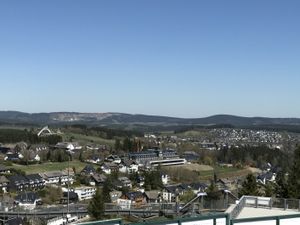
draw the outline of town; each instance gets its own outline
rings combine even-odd
[[[96,133],[94,129],[75,125],[53,130],[47,126],[41,129],[29,130],[18,130],[6,129],[0,130],[2,134],[1,146],[0,183],[2,195],[0,210],[4,219],[9,219],[9,224],[13,224],[14,219],[9,217],[9,213],[34,212],[32,216],[26,219],[36,220],[37,213],[43,215],[47,214],[49,209],[53,210],[53,216],[41,219],[47,224],[54,225],[77,221],[85,221],[92,217],[97,218],[114,215],[130,216],[136,213],[139,219],[150,219],[159,213],[154,210],[157,205],[164,205],[170,209],[164,212],[164,216],[172,216],[184,213],[194,213],[190,206],[201,203],[196,211],[201,212],[217,210],[225,211],[229,205],[238,200],[250,175],[254,177],[259,195],[264,196],[276,196],[276,183],[287,165],[281,162],[275,156],[284,157],[283,150],[288,146],[295,146],[299,137],[297,133],[275,132],[240,129],[216,128],[201,130],[196,130],[170,134],[163,133],[147,134],[129,137],[112,137],[112,139],[96,138],[103,135],[103,131]],[[100,189],[106,200],[98,200],[97,207],[102,208],[102,212],[96,211],[97,215],[90,207]],[[251,154],[258,150],[270,156],[261,159],[261,164],[255,163],[256,159]],[[237,152],[247,152],[246,158],[236,156]],[[145,214],[145,208],[152,210]],[[137,221],[136,217],[129,220]],[[18,142],[11,143],[12,139]],[[83,136],[82,132],[88,134]]]

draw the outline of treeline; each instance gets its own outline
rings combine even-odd
[[[236,127],[230,124],[216,124],[214,125],[205,125],[207,126],[202,125],[198,125],[182,126],[178,126],[174,129],[174,133],[176,134],[190,131],[195,130],[211,129],[222,128],[234,128]]]
[[[52,145],[62,141],[62,137],[58,135],[52,135],[40,137],[36,136],[38,135],[32,131],[28,131],[27,129],[23,130],[15,129],[0,129],[0,143],[14,143],[21,142],[23,141],[31,144],[46,143]]]
[[[265,185],[257,183],[256,178],[253,174],[249,174],[246,178],[242,185],[242,188],[239,193],[240,196],[245,195],[261,196],[272,197],[283,198],[296,199],[300,199],[300,182],[299,184],[300,176],[300,149],[298,146],[295,150],[293,155],[290,160],[290,165],[286,170],[282,170],[277,173],[276,180],[275,182],[267,182]],[[295,201],[291,200],[290,204],[296,203],[298,206],[298,200]]]
[[[237,164],[254,166],[255,167],[262,168],[266,163],[270,163],[275,166],[278,166],[284,169],[289,168],[289,158],[288,154],[278,149],[272,149],[264,145],[254,147],[256,146],[233,147],[229,148],[225,147],[220,150],[217,155],[217,161],[227,163],[238,165]]]
[[[65,129],[71,130],[75,132],[87,135],[95,135],[105,139],[113,139],[117,137],[141,137],[144,135],[143,132],[138,131],[134,130],[115,129],[104,127],[89,127],[85,125],[77,124],[73,125],[71,125],[65,126]]]
[[[122,140],[116,138],[114,148],[117,151],[122,150],[126,152],[135,151],[141,151],[142,149],[142,144],[140,140],[138,139],[131,139],[127,137]]]

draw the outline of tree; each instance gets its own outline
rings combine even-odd
[[[206,192],[207,192],[207,197],[210,201],[210,205],[211,209],[216,209],[217,207],[217,202],[221,197],[222,194],[221,193],[216,185],[215,181],[213,180],[212,179],[211,183]]]
[[[88,206],[88,212],[90,216],[97,220],[100,219],[102,219],[104,215],[104,205],[103,196],[99,188],[98,187],[94,196],[90,202]]]
[[[42,199],[44,203],[49,204],[54,204],[58,203],[61,199],[63,195],[63,193],[61,187],[57,187],[49,186],[50,187],[46,187],[45,193],[45,197],[43,198]]]
[[[51,160],[51,154],[52,156],[51,151],[52,150],[48,150],[46,157],[47,161]]]
[[[112,189],[112,183],[111,178],[109,175],[103,185],[102,192],[102,199],[104,203],[111,203],[111,200],[110,193]]]
[[[79,161],[84,162],[83,153],[81,150],[79,156]]]
[[[153,190],[161,188],[163,186],[161,177],[161,173],[159,168],[157,168],[157,170],[152,171],[144,173],[145,180],[145,184],[144,185],[147,191],[148,190]]]
[[[265,192],[264,196],[268,197],[272,197],[274,194],[274,186],[272,182],[267,182],[265,186]]]
[[[117,151],[121,150],[122,146],[121,145],[120,139],[116,139],[115,142],[115,143],[114,147],[116,151]]]
[[[259,194],[259,192],[255,176],[252,174],[248,174],[246,178],[242,184],[242,188],[239,193],[240,196],[247,195],[258,196]]]
[[[214,181],[213,180],[207,190],[207,196],[210,200],[214,200],[215,201],[220,199],[221,195],[221,193],[216,185]]]
[[[131,140],[129,139],[131,138],[126,137],[123,141],[123,149],[126,151],[132,151],[132,146],[133,144]]]
[[[285,172],[281,171],[277,174],[276,179],[275,191],[278,197],[283,198],[287,198],[289,197],[288,186],[288,182],[287,178],[285,174]]]
[[[297,147],[294,152],[294,158],[293,165],[290,172],[288,179],[288,194],[290,198],[300,198],[300,147]]]

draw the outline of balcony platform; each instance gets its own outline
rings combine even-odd
[[[239,214],[236,219],[252,218],[261,217],[280,216],[300,214],[300,213],[298,210],[290,209],[285,210],[280,208],[271,208],[273,209],[267,208],[258,208],[248,207],[244,207]]]

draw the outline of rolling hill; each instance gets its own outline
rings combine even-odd
[[[256,117],[245,117],[229,115],[218,115],[202,118],[182,118],[159,116],[136,114],[114,113],[89,113],[67,112],[36,113],[27,113],[15,111],[0,111],[0,122],[5,123],[17,123],[40,124],[75,124],[73,123],[92,125],[118,125],[135,124],[155,126],[174,126],[178,125],[182,126],[187,125],[201,125],[208,126],[206,125],[229,124],[235,126],[253,126],[272,125],[276,126],[281,125],[300,126],[300,118],[278,118]]]

